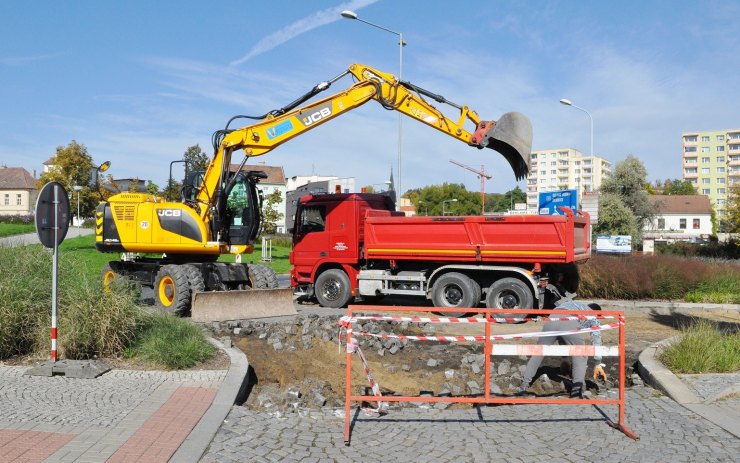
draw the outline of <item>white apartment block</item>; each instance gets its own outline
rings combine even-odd
[[[537,212],[539,193],[560,190],[572,189],[578,191],[578,203],[580,204],[583,193],[595,191],[599,189],[604,179],[611,175],[611,163],[605,159],[597,156],[587,156],[572,148],[533,150],[531,156],[530,172],[527,178],[527,210]]]
[[[727,201],[730,187],[734,185],[740,185],[740,129],[729,130],[682,133],[682,157],[683,179],[692,183],[699,194],[708,196],[714,208],[717,218],[721,221],[725,214]]]

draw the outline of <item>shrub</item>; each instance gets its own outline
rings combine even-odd
[[[34,224],[34,214],[17,214],[15,215],[0,215],[0,223],[17,224]]]
[[[625,256],[612,256],[596,255],[580,268],[581,283],[578,292],[581,297],[611,299],[681,299],[698,288],[702,295],[700,284],[711,281],[719,275],[726,275],[730,281],[727,285],[740,285],[740,273],[735,265],[704,262],[699,260],[665,255],[645,256],[641,255]],[[702,302],[711,302],[709,299]]]
[[[728,373],[740,370],[740,332],[722,332],[716,323],[706,320],[701,320],[682,329],[682,335],[680,340],[664,349],[659,355],[660,360],[674,372],[691,374],[704,373]]]

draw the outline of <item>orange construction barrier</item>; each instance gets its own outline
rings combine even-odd
[[[440,402],[486,404],[549,404],[618,405],[619,415],[617,423],[607,419],[607,424],[635,440],[640,438],[625,425],[625,320],[623,311],[550,310],[492,309],[472,309],[468,311],[483,314],[486,318],[454,318],[439,316],[420,316],[448,312],[459,312],[460,308],[451,309],[419,307],[349,306],[346,316],[341,318],[340,325],[346,331],[345,414],[344,437],[345,445],[349,445],[351,428],[350,407],[353,401],[378,403],[378,407],[372,411],[382,414],[387,413],[387,402]],[[466,342],[482,342],[485,356],[484,391],[482,396],[420,397],[416,396],[382,396],[378,383],[374,379],[355,336],[403,339],[415,341]],[[598,354],[602,357],[619,356],[619,390],[617,399],[546,398],[497,395],[493,396],[490,390],[491,356],[532,355],[573,356],[593,356]],[[456,335],[425,336],[381,333],[376,334],[353,330],[353,323],[370,320],[377,321],[427,323],[484,324],[484,336]],[[509,323],[521,321],[524,316],[524,321],[581,320],[589,318],[612,319],[613,323],[602,323],[600,327],[559,332],[539,332],[499,335],[491,335],[491,325],[495,323]],[[567,345],[501,344],[497,341],[525,339],[552,336],[578,335],[596,330],[604,330],[619,329],[619,346]],[[351,377],[353,353],[358,353],[374,395],[352,395]],[[378,315],[393,312],[416,313],[421,315],[410,316]],[[504,314],[518,315],[518,318],[504,318]],[[355,315],[356,312],[367,313],[371,311],[372,315]]]

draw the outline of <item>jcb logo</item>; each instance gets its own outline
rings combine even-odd
[[[301,116],[301,121],[305,126],[309,126],[316,123],[321,120],[331,115],[331,103],[328,103],[324,106],[316,109],[309,114],[304,115],[301,111],[300,118]]]
[[[158,209],[157,212],[158,216],[163,217],[180,217],[182,211],[178,209]]]

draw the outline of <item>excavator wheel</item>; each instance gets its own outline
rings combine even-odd
[[[256,264],[254,265],[250,265],[248,271],[251,289],[274,289],[278,287],[278,282],[277,275],[271,267]]]
[[[114,282],[122,276],[115,271],[114,271],[108,262],[103,268],[102,273],[102,282],[104,291],[109,292],[112,285],[116,283]]]
[[[156,305],[161,311],[175,315],[182,315],[187,313],[190,307],[191,301],[191,291],[186,270],[181,266],[170,264],[160,268],[155,278],[154,287],[154,296]]]
[[[191,294],[196,292],[200,292],[205,291],[205,283],[203,275],[201,271],[197,266],[191,264],[187,264],[182,266],[187,278],[190,288]]]

